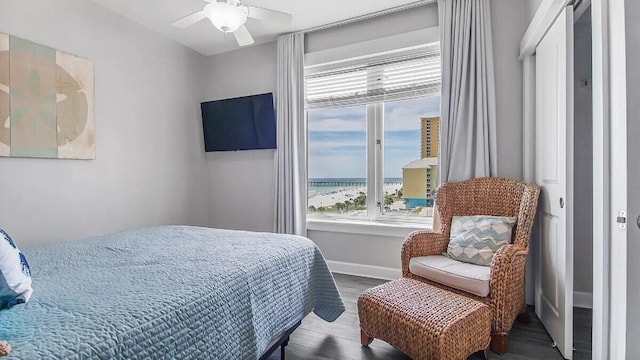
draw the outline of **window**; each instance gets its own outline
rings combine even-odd
[[[358,106],[312,110],[307,113],[308,123],[308,152],[309,156],[308,169],[308,212],[323,214],[342,214],[363,217],[367,217],[367,204],[366,200],[367,190],[367,138],[366,134],[367,122],[366,105]]]
[[[416,49],[315,66],[305,69],[306,102],[308,126],[308,216],[312,219],[344,219],[393,220],[403,222],[424,221],[424,217],[432,216],[432,192],[436,185],[440,94],[440,63],[439,44],[435,43]]]

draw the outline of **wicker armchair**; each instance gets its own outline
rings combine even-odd
[[[491,350],[501,354],[506,351],[507,336],[515,319],[521,314],[523,319],[527,320],[524,286],[525,263],[529,248],[528,244],[537,206],[540,190],[537,185],[525,183],[503,178],[480,178],[461,182],[441,184],[436,193],[436,209],[440,222],[439,231],[418,231],[410,234],[403,244],[401,257],[403,277],[416,279],[480,301],[490,306],[492,313],[492,331]],[[449,287],[416,275],[410,272],[409,265],[411,258],[420,256],[439,255],[446,251],[450,235],[450,226],[454,215],[460,216],[471,215],[485,215],[518,217],[513,232],[512,243],[501,247],[493,258],[490,267],[489,284],[490,294],[486,297],[482,297]]]

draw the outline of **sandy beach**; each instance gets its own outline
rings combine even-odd
[[[330,206],[340,202],[344,202],[351,199],[358,197],[360,192],[366,192],[366,187],[355,187],[337,190],[309,197],[308,202],[308,206],[313,206],[317,208],[323,206]],[[384,184],[384,193],[392,194],[402,187],[401,183]]]

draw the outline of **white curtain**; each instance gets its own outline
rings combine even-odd
[[[304,108],[304,35],[300,33],[279,36],[277,42],[277,66],[276,105],[277,116],[276,209],[276,232],[306,236],[306,191],[307,187],[306,170],[306,124]]]
[[[440,18],[442,74],[441,115],[439,175],[440,183],[487,176],[497,176],[497,152],[495,84],[491,24],[490,0],[437,0]]]

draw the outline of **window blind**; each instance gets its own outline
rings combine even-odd
[[[398,100],[440,94],[441,82],[440,51],[438,43],[427,46],[417,52],[400,56],[375,57],[375,59],[364,59],[360,62],[338,63],[318,68],[305,70],[305,104],[307,109],[357,105],[390,100]]]

